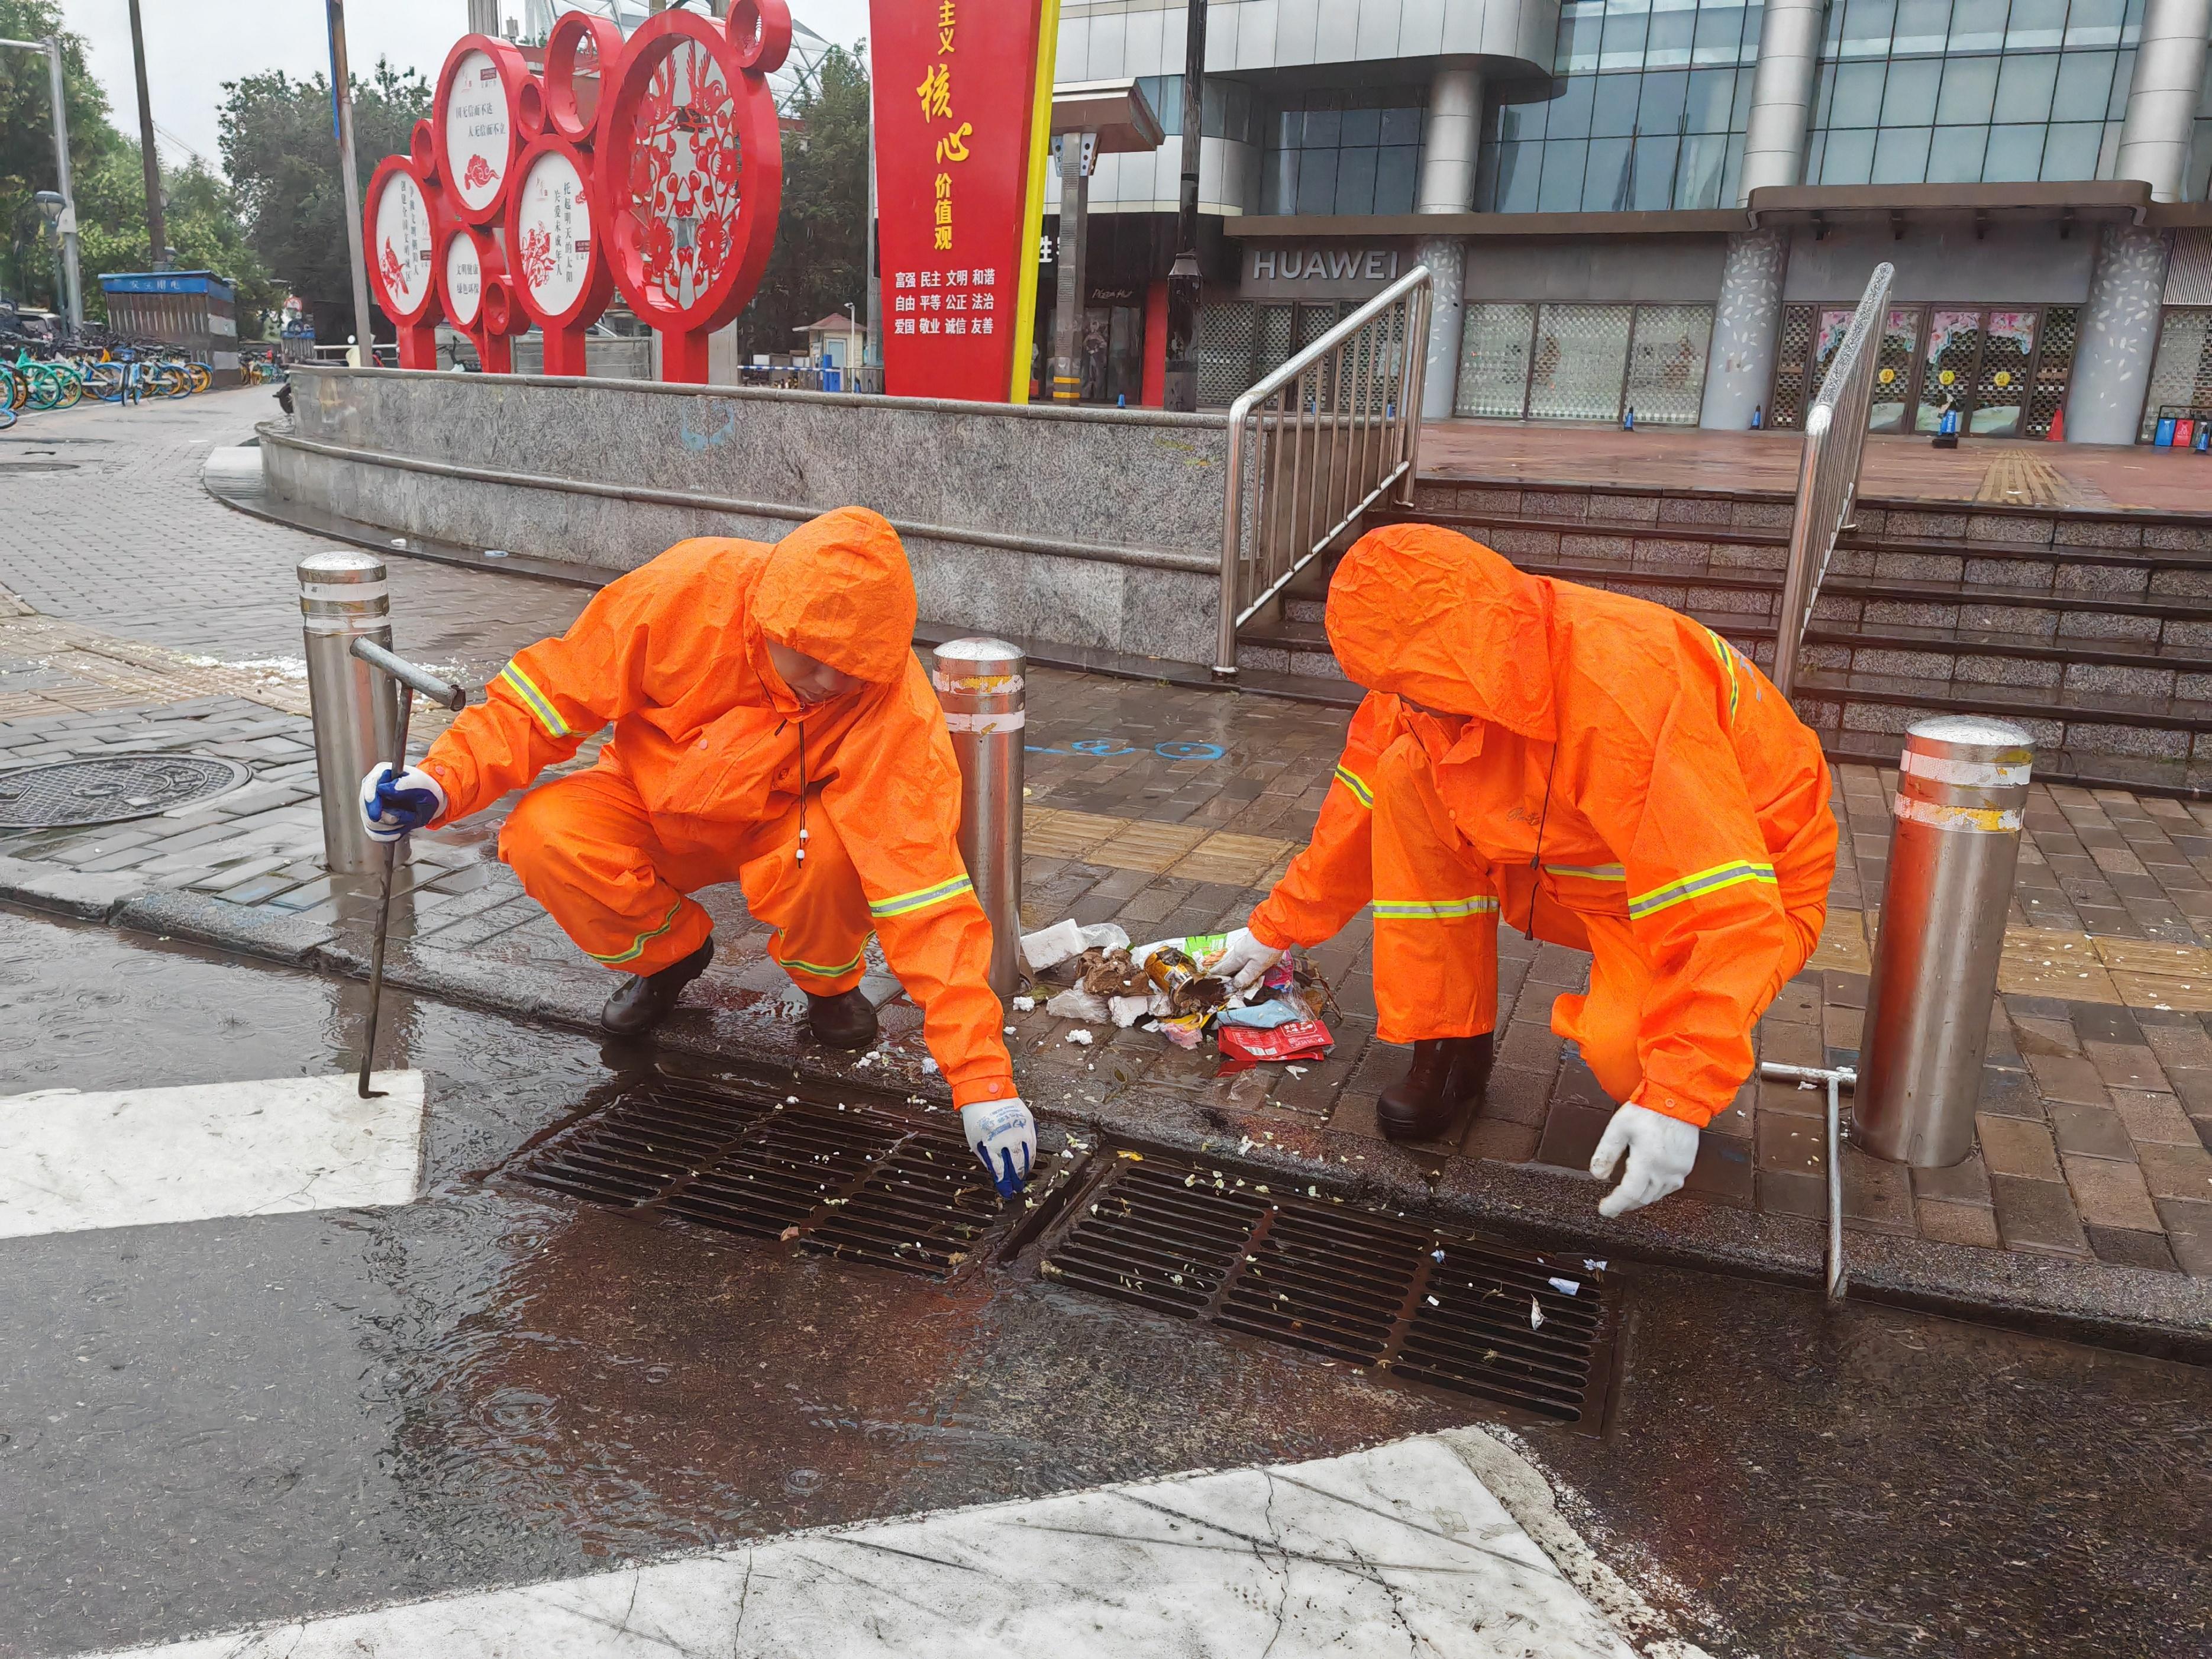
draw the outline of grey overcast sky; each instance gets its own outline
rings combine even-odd
[[[168,161],[181,163],[189,149],[220,167],[218,109],[222,82],[276,68],[303,77],[328,68],[328,46],[323,0],[141,0],[151,102],[161,147]],[[381,55],[434,78],[448,46],[466,28],[467,0],[351,0],[346,8],[349,51],[356,74],[366,74]],[[127,0],[63,0],[66,21],[89,45],[92,68],[106,91],[118,127],[135,134],[137,126]],[[793,15],[832,43],[851,46],[867,31],[867,0],[793,0]],[[507,14],[520,21],[522,0],[503,0]]]

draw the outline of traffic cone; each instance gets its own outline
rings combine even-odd
[[[2063,404],[2054,413],[2048,433],[2048,442],[2059,443],[2064,442],[2064,416]]]

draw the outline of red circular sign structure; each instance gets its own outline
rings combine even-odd
[[[611,21],[573,10],[562,14],[556,22],[544,47],[542,106],[544,131],[587,146],[596,141],[599,118],[606,101],[604,94],[617,73],[625,43],[619,29]]]
[[[401,368],[435,368],[434,330],[442,305],[436,255],[447,226],[441,192],[411,157],[390,155],[380,161],[373,174],[364,200],[364,243],[374,298],[396,325]]]
[[[512,372],[511,335],[527,327],[527,319],[513,302],[504,258],[496,240],[489,232],[468,225],[450,225],[438,244],[437,270],[439,299],[450,322],[474,343],[484,373]]]
[[[492,225],[501,215],[504,189],[524,138],[523,88],[532,78],[521,53],[512,45],[483,34],[462,36],[449,53],[438,81],[433,108],[436,160],[453,217],[471,225]]]
[[[688,11],[667,11],[651,19],[629,39],[612,93],[602,106],[594,204],[599,237],[615,283],[635,314],[662,332],[664,378],[702,384],[707,377],[707,336],[734,319],[752,296],[772,249],[781,196],[781,132],[767,82],[772,47],[789,38],[788,13],[781,0],[758,0],[759,21],[747,30],[742,49],[719,24]]]
[[[549,133],[526,148],[516,162],[504,224],[510,281],[516,302],[544,331],[545,373],[580,375],[586,373],[584,337],[612,296],[614,282],[596,231],[592,157],[580,146]]]

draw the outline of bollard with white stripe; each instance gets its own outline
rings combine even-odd
[[[994,935],[988,982],[1003,999],[1019,990],[1022,964],[1019,951],[1024,739],[1024,655],[1003,640],[979,637],[957,640],[935,648],[932,678],[942,702],[963,784],[958,848]]]
[[[1956,714],[1924,720],[1909,728],[1893,810],[1894,824],[1853,1101],[1854,1142],[1880,1158],[1926,1169],[1956,1164],[1972,1152],[1981,1074],[2033,755],[2029,733],[2003,720]]]
[[[377,762],[390,758],[394,744],[398,702],[394,683],[349,652],[356,639],[366,639],[389,650],[392,641],[386,562],[367,552],[332,550],[309,555],[297,565],[327,867],[335,874],[373,876],[386,869],[384,847],[368,837],[357,805],[362,780]]]

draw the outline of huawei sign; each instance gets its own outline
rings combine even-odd
[[[435,368],[434,326],[443,316],[474,340],[486,370],[511,368],[510,338],[536,323],[544,331],[548,374],[583,374],[583,336],[616,291],[662,336],[665,378],[703,383],[708,333],[735,319],[756,290],[773,244],[781,194],[781,134],[766,79],[788,53],[792,27],[783,0],[738,0],[726,23],[684,10],[659,14],[626,41],[611,21],[577,12],[563,14],[547,41],[542,82],[512,45],[484,35],[465,36],[450,52],[439,80],[433,120],[419,123],[407,156],[386,158],[374,172],[365,205],[372,289],[398,328],[402,367]]]

